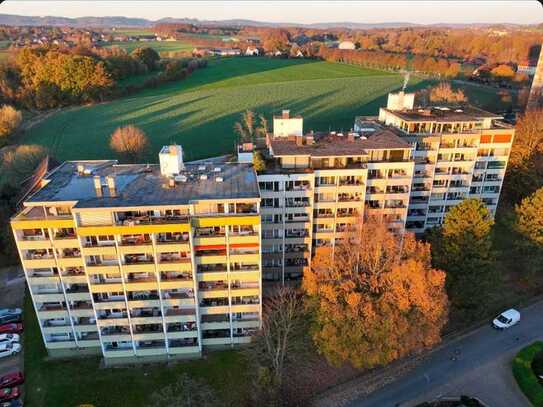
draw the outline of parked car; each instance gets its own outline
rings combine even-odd
[[[8,324],[4,324],[0,325],[0,334],[7,333],[15,333],[20,334],[23,330],[23,324],[21,323],[6,323]]]
[[[10,343],[0,344],[0,358],[6,357],[9,356],[16,354],[20,352],[22,348],[20,344],[16,342],[12,342],[14,343]]]
[[[7,315],[0,316],[0,326],[1,324],[16,323],[20,323],[21,321],[21,315],[11,314],[5,314]]]
[[[520,321],[520,314],[517,310],[513,309],[508,310],[503,312],[494,319],[492,324],[494,328],[499,329],[506,329],[512,327]]]
[[[22,309],[18,308],[3,308],[1,309],[0,310],[0,316],[9,315],[22,315]]]
[[[21,407],[23,406],[23,402],[19,399],[15,399],[13,400],[12,400],[4,402],[0,402],[0,407]]]
[[[10,334],[0,334],[0,343],[5,342],[20,342],[20,337],[18,334],[14,334],[8,333]]]
[[[20,396],[20,391],[18,387],[9,387],[11,388],[6,388],[0,389],[0,401],[7,401],[11,400],[16,399]]]
[[[1,377],[0,378],[0,388],[8,387],[12,387],[24,383],[24,377],[23,373],[19,371],[20,372],[16,372],[10,373]]]

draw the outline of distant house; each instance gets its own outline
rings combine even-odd
[[[247,56],[256,56],[260,55],[260,52],[258,48],[253,46],[248,46],[245,52],[246,57]]]
[[[213,55],[220,56],[237,56],[241,55],[241,50],[237,48],[214,48],[212,49]]]
[[[338,47],[339,49],[348,50],[352,50],[356,49],[356,47],[354,43],[350,41],[343,41],[339,43]]]
[[[303,58],[304,56],[303,52],[299,49],[295,51],[292,55],[293,57],[298,58]]]
[[[536,69],[536,63],[532,63],[527,61],[520,63],[517,68],[517,72],[520,73],[524,73],[530,76],[531,76],[535,75]]]

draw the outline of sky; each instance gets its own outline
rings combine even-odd
[[[433,1],[267,1],[155,1],[151,0],[141,1],[84,1],[6,0],[0,6],[0,13],[33,16],[58,16],[71,17],[94,16],[115,16],[138,17],[155,20],[165,17],[186,18],[197,18],[201,20],[222,20],[236,18],[273,22],[311,23],[334,22],[379,23],[386,22],[406,22],[423,24],[444,23],[503,23],[534,24],[543,22],[543,7],[537,0],[487,1],[472,1],[468,0],[452,1],[439,0]]]

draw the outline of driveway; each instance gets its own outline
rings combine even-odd
[[[519,349],[535,341],[543,339],[543,301],[521,310],[522,319],[519,324],[505,331],[494,330],[488,325],[447,343],[430,354],[417,368],[384,387],[366,396],[362,396],[347,405],[355,407],[413,406],[423,401],[435,399],[444,396],[455,396],[463,394],[477,397],[492,407],[527,407],[531,405],[518,388],[511,373],[511,361]]]

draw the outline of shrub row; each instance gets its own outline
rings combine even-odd
[[[539,381],[532,368],[532,362],[534,358],[538,353],[543,351],[543,342],[539,341],[529,346],[522,349],[514,358],[512,368],[513,374],[519,386],[523,392],[535,407],[543,407],[543,386]]]

